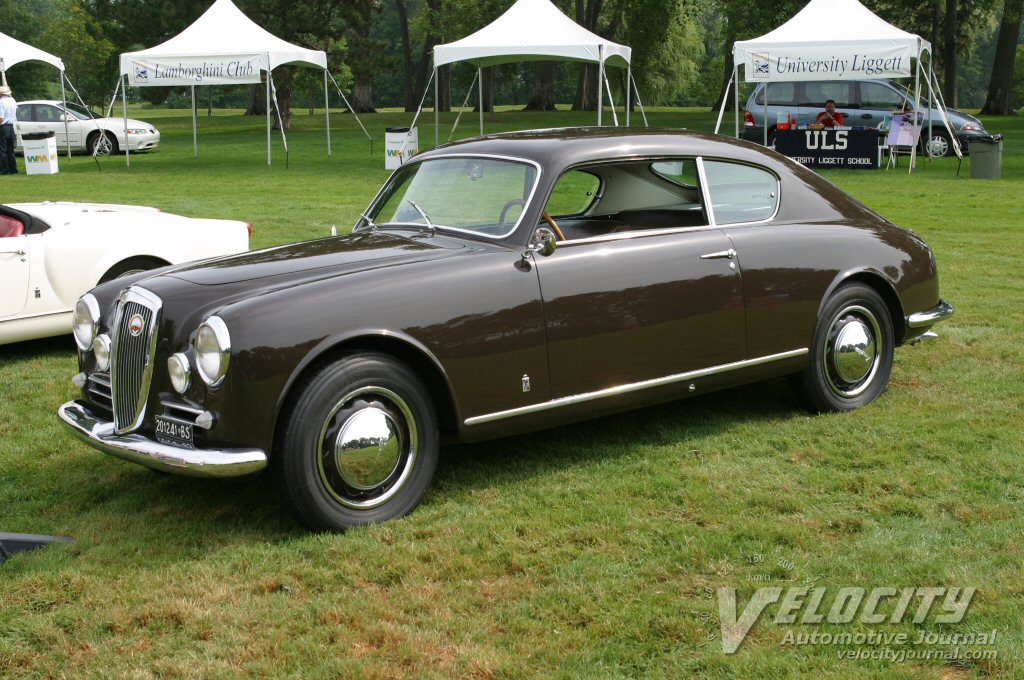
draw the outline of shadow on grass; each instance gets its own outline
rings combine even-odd
[[[114,565],[123,560],[124,550],[144,552],[147,566],[199,557],[230,545],[286,542],[309,535],[278,502],[270,473],[228,480],[195,479],[155,473],[142,467],[106,457],[89,449],[87,456],[77,456],[71,464],[60,454],[40,463],[36,473],[46,487],[28,492],[27,505],[37,505],[51,527],[55,521],[80,541],[67,549],[71,558],[88,556],[89,562]],[[570,466],[595,464],[625,456],[642,446],[685,445],[687,439],[719,435],[754,420],[785,418],[796,410],[784,380],[776,380],[745,388],[738,388],[551,430],[473,445],[454,445],[443,447],[433,490],[426,500],[468,496],[473,489],[526,483]]]

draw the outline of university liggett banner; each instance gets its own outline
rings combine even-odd
[[[260,70],[266,70],[263,55],[253,55],[249,54],[209,57],[169,57],[131,58],[128,73],[130,86],[163,86],[249,84],[261,82]]]
[[[903,78],[912,75],[911,67],[912,51],[905,46],[881,47],[872,45],[869,49],[861,50],[845,48],[840,50],[831,50],[822,47],[804,48],[780,48],[777,52],[770,49],[751,51],[747,52],[745,63],[745,78],[746,82],[846,80]]]

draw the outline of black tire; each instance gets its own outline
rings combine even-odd
[[[129,258],[118,263],[105,273],[98,283],[104,283],[119,278],[161,267],[168,263],[154,258],[141,256]]]
[[[925,129],[923,137],[926,141],[924,143],[924,150],[927,155],[931,157],[944,157],[954,155],[953,145],[948,134],[945,130],[939,130],[933,129],[930,141],[927,138],[927,129]]]
[[[884,301],[876,291],[867,285],[856,283],[845,285],[836,290],[826,303],[818,319],[809,365],[804,371],[792,377],[793,388],[799,400],[809,409],[816,412],[835,412],[848,411],[872,402],[885,391],[892,370],[894,349],[894,336],[891,317]]]
[[[300,384],[297,398],[290,404],[282,418],[282,430],[274,450],[275,482],[283,502],[301,523],[314,530],[337,531],[398,518],[412,511],[421,502],[435,471],[439,449],[437,417],[428,392],[417,375],[405,365],[383,354],[357,353],[324,367]]]
[[[116,155],[118,152],[118,145],[117,141],[113,135],[106,131],[95,132],[90,135],[87,142],[87,149],[90,154],[94,156],[99,156]]]

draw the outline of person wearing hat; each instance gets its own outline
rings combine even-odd
[[[17,142],[15,127],[17,120],[17,103],[13,97],[11,88],[3,84],[0,88],[0,174],[18,174],[18,169],[15,154],[15,149]]]

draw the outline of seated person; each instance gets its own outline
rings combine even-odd
[[[826,110],[817,115],[816,123],[822,124],[827,128],[831,128],[844,125],[844,117],[842,113],[836,111],[836,105],[835,101],[830,99],[825,104]]]

